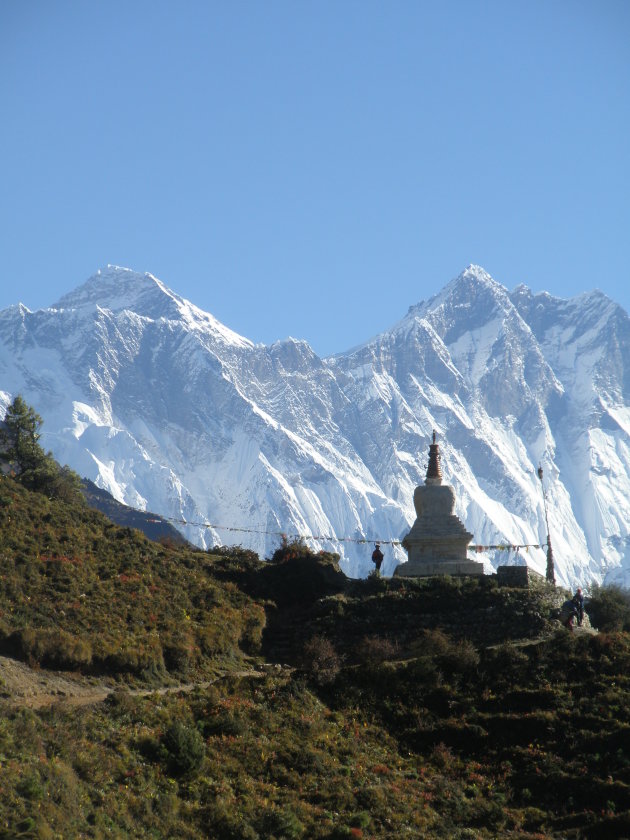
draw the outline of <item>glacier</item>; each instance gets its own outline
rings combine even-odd
[[[518,285],[512,292],[472,264],[431,299],[412,305],[398,323],[359,346],[329,358],[320,359],[306,342],[292,338],[265,346],[242,337],[147,273],[109,265],[50,307],[32,312],[19,303],[0,312],[0,415],[18,392],[43,416],[42,444],[58,458],[127,505],[168,516],[188,539],[202,547],[236,543],[269,557],[283,533],[309,536],[311,547],[339,552],[345,573],[362,577],[371,570],[372,541],[380,540],[386,550],[382,573],[390,574],[407,556],[398,543],[414,522],[413,489],[423,481],[432,429],[438,431],[444,479],[455,488],[458,514],[479,545],[542,545],[546,539],[543,493],[536,469],[542,465],[557,581],[568,587],[599,581],[630,585],[630,327],[627,312],[597,290],[565,301]],[[488,571],[503,563],[525,563],[544,575],[547,560],[543,549],[486,551],[481,556]]]

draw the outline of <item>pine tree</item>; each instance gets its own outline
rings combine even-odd
[[[46,456],[39,443],[40,436],[39,431],[43,421],[41,417],[18,394],[8,408],[4,420],[4,425],[0,430],[0,452],[4,460],[17,477],[27,475],[38,468]]]
[[[30,489],[69,501],[78,501],[80,497],[80,478],[67,467],[60,467],[49,452],[45,452],[39,442],[41,436],[39,430],[43,422],[39,414],[18,395],[8,407],[3,423],[0,427],[0,460],[4,462],[19,482]]]

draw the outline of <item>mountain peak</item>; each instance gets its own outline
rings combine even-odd
[[[490,315],[497,307],[504,310],[511,307],[508,290],[479,265],[471,264],[454,278],[437,294],[427,300],[411,306],[401,324],[405,324],[409,319],[442,318],[449,312],[453,310],[461,311],[466,310],[471,318]]]
[[[151,273],[140,273],[128,268],[112,265],[99,270],[75,290],[63,296],[51,309],[81,309],[94,310],[98,307],[116,313],[127,310],[151,320],[165,319],[182,322],[190,329],[209,330],[226,343],[241,346],[252,346],[252,342],[229,329],[211,315],[175,293]]]
[[[486,305],[495,303],[498,297],[503,304],[509,302],[507,289],[495,280],[491,276],[483,267],[471,263],[439,292],[427,300],[422,300],[415,304],[410,305],[405,316],[388,330],[338,356],[351,355],[365,347],[378,342],[385,334],[398,335],[407,335],[421,323],[421,331],[433,330],[432,323],[437,314],[454,305],[459,308],[464,307],[470,310],[477,299],[483,297]]]
[[[444,307],[448,310],[468,311],[471,317],[481,317],[483,312],[488,318],[493,312],[511,310],[512,306],[507,288],[497,281],[484,269],[477,265],[471,264],[455,278],[448,283],[440,294],[431,303],[431,309],[435,312]]]
[[[478,290],[482,288],[502,294],[507,294],[506,288],[492,277],[483,267],[475,264],[471,264],[465,269],[446,286],[444,290],[447,293],[451,290],[465,287],[468,291],[472,288]]]
[[[459,277],[473,277],[483,282],[496,283],[488,272],[481,266],[477,264],[471,263],[460,273]]]
[[[180,298],[150,273],[141,274],[131,269],[114,265],[108,265],[104,268],[100,269],[80,286],[62,297],[52,308],[57,309],[73,309],[101,307],[116,312],[127,309],[152,318],[166,317]]]

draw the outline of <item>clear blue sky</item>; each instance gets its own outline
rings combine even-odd
[[[598,287],[630,311],[630,2],[626,0],[407,0],[264,0],[171,0],[0,0],[0,308],[22,301],[31,309],[47,306],[109,262],[149,272],[241,334],[266,343],[291,335],[308,340],[319,355],[342,351],[391,326],[413,304],[432,295],[472,261],[510,288],[520,283],[564,297]]]

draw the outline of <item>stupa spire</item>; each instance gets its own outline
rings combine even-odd
[[[433,434],[432,443],[429,448],[429,459],[426,476],[425,484],[441,484],[442,480],[441,465],[441,460],[439,450],[439,446],[436,441],[436,431],[433,429]]]

